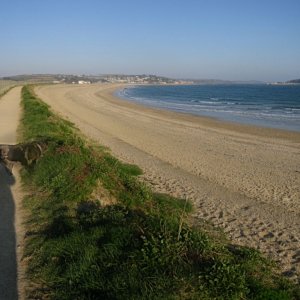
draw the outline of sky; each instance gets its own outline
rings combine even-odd
[[[0,76],[23,74],[59,73],[68,74],[153,74],[177,78],[192,78],[205,79],[281,81],[300,78],[300,0],[150,0],[31,0],[0,0]]]

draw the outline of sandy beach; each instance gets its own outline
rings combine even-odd
[[[36,93],[58,113],[76,124],[85,135],[97,142],[110,148],[113,154],[123,161],[139,165],[144,171],[142,178],[156,191],[169,193],[178,197],[186,197],[192,200],[195,206],[194,218],[203,218],[224,229],[228,234],[234,243],[255,247],[278,262],[283,273],[294,278],[300,273],[300,133],[223,122],[216,120],[144,107],[113,96],[114,91],[122,86],[107,84],[101,85],[63,85],[41,86],[35,88]]]

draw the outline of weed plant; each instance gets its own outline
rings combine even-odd
[[[142,173],[138,167],[122,163],[101,148],[88,143],[71,123],[60,118],[52,112],[49,107],[35,96],[32,86],[25,86],[22,91],[24,113],[22,121],[23,141],[36,140],[47,143],[47,149],[40,160],[33,166],[24,170],[23,179],[30,193],[24,202],[28,212],[25,256],[29,260],[28,275],[33,287],[29,291],[29,298],[40,299],[213,299],[296,299],[300,292],[293,285],[279,275],[272,264],[253,249],[231,245],[227,242],[221,242],[202,229],[189,226],[186,221],[187,215],[193,209],[190,202],[165,195],[155,194],[137,178]]]

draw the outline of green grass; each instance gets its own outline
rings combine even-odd
[[[52,112],[49,107],[35,96],[32,87],[25,86],[22,91],[24,113],[22,123],[24,141],[40,140],[48,145],[47,151],[37,163],[23,171],[23,180],[30,192],[24,203],[28,211],[25,257],[28,261],[28,276],[33,288],[29,290],[29,297],[36,299],[286,299],[298,299],[299,290],[278,274],[271,263],[265,259],[255,250],[243,247],[234,246],[199,228],[193,228],[187,224],[188,213],[192,211],[192,204],[184,199],[176,199],[167,195],[155,194],[136,177],[142,173],[138,167],[121,163],[103,148],[86,141],[71,123],[61,119]]]

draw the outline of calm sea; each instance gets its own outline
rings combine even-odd
[[[127,88],[117,92],[118,96],[149,106],[180,112],[213,117],[229,121],[262,126],[285,129],[296,131],[300,131],[300,85],[281,86],[277,85],[187,85],[182,86],[135,86]]]

